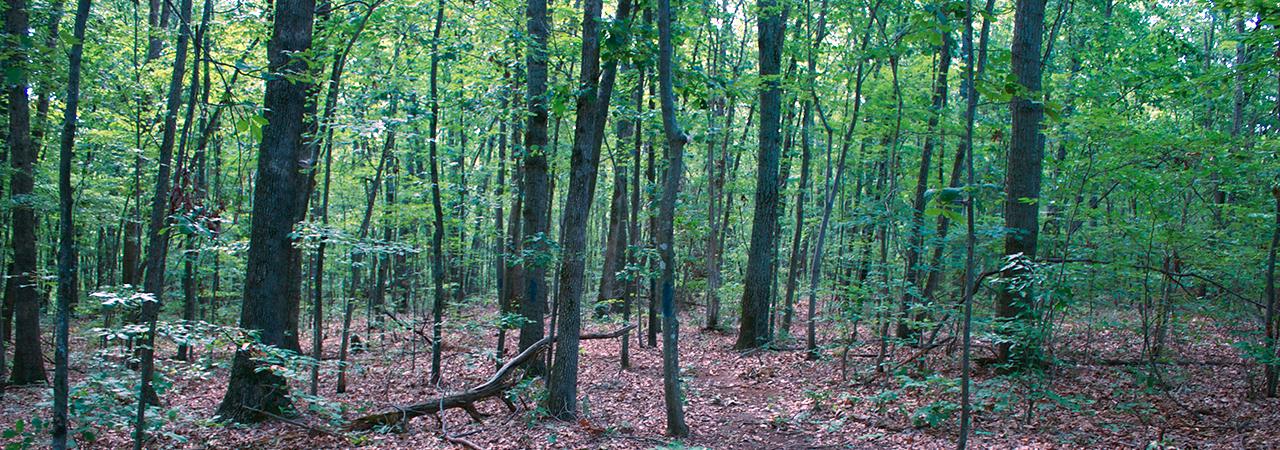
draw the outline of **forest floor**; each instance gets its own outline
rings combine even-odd
[[[901,365],[893,376],[870,374],[879,341],[865,342],[847,351],[847,380],[843,380],[839,355],[806,362],[803,350],[761,351],[744,354],[732,349],[733,333],[701,331],[690,316],[681,328],[681,358],[687,390],[686,418],[693,435],[677,443],[664,435],[660,348],[638,347],[633,335],[630,369],[619,370],[620,339],[583,341],[579,389],[584,419],[571,423],[537,418],[536,400],[524,396],[520,410],[512,413],[497,399],[480,403],[480,411],[491,416],[479,424],[457,409],[442,414],[447,432],[487,449],[560,448],[608,449],[705,447],[714,449],[953,448],[958,426],[958,349],[948,344],[923,353],[907,346],[890,352],[888,366]],[[1241,359],[1231,344],[1242,329],[1219,328],[1212,320],[1184,317],[1170,350],[1172,363],[1159,365],[1159,377],[1150,376],[1150,365],[1138,357],[1142,339],[1119,315],[1104,329],[1067,324],[1057,337],[1062,363],[1047,375],[1032,377],[996,376],[989,368],[975,364],[975,448],[1276,448],[1280,448],[1280,400],[1257,398],[1260,370]],[[338,428],[314,414],[252,426],[222,425],[210,421],[225,388],[230,348],[204,353],[194,364],[167,359],[156,363],[174,383],[161,396],[171,414],[161,418],[169,436],[158,436],[148,448],[271,449],[351,448],[390,449],[461,448],[442,439],[440,423],[429,417],[414,419],[405,433],[327,434]],[[458,391],[486,380],[493,372],[492,350],[491,311],[476,307],[454,316],[446,330],[443,386],[428,385],[429,351],[406,330],[367,334],[369,350],[356,356],[347,394],[333,394],[335,374],[327,371],[321,375],[321,394],[344,409],[347,418],[427,399],[443,391]],[[50,391],[43,387],[11,387],[0,404],[0,429],[12,429],[14,422],[46,409]],[[126,424],[105,421],[89,425],[96,437],[80,448],[127,448],[130,442]],[[87,358],[73,356],[72,384],[82,382],[92,370]],[[337,324],[326,333],[326,360],[337,354]],[[82,333],[72,343],[79,350],[96,348]],[[990,357],[990,346],[978,343],[974,358]],[[616,324],[590,324],[590,331],[612,331]],[[124,408],[130,400],[129,392],[115,393]],[[793,329],[801,334],[804,322],[798,320]],[[173,350],[162,348],[160,354],[171,357]]]

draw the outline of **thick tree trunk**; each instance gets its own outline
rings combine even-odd
[[[548,107],[547,103],[548,49],[550,23],[546,0],[527,0],[526,9],[527,31],[531,40],[526,54],[527,76],[527,89],[526,96],[528,120],[525,130],[525,154],[522,167],[524,196],[522,208],[522,241],[526,255],[522,267],[524,285],[519,310],[523,320],[520,330],[518,349],[523,351],[542,339],[544,335],[544,321],[547,293],[546,273],[549,262],[549,218],[548,155],[555,150],[548,147]],[[531,376],[545,375],[546,368],[541,359],[535,358],[527,367],[526,373]]]
[[[1006,172],[1004,205],[1006,233],[1003,252],[1006,256],[1020,254],[1027,258],[1035,259],[1038,230],[1038,217],[1044,141],[1040,128],[1045,106],[1037,101],[1041,87],[1042,68],[1040,54],[1046,0],[1016,0],[1014,31],[1011,52],[1011,67],[1020,89],[1010,104],[1012,120]],[[1026,312],[1026,299],[1030,296],[1029,292],[1013,292],[1003,288],[996,296],[996,317],[1015,326],[1019,316]],[[997,359],[1003,363],[1011,362],[1012,336],[1006,336],[1006,341],[996,345]],[[1005,279],[1019,276],[1019,271],[1011,270],[1001,274]]]
[[[7,83],[5,87],[8,104],[8,131],[7,142],[10,159],[11,243],[13,265],[10,271],[6,303],[11,304],[13,321],[14,353],[9,382],[15,386],[46,382],[40,332],[40,302],[38,288],[36,221],[34,206],[29,197],[33,194],[36,151],[30,136],[30,117],[28,89],[29,56],[25,47],[19,41],[27,36],[29,11],[26,0],[9,0],[5,14],[5,34],[9,41],[7,57],[3,60]]]
[[[310,75],[306,61],[293,55],[306,52],[311,48],[315,0],[277,0],[272,37],[268,44],[269,70],[276,75],[267,80],[264,104],[266,122],[259,150],[257,179],[254,191],[253,212],[240,328],[258,331],[260,343],[295,352],[299,351],[298,330],[298,311],[301,292],[301,253],[291,238],[295,225],[305,217],[313,159],[307,136],[314,131],[314,102],[308,101],[312,85],[306,81]],[[221,418],[238,422],[254,422],[291,412],[287,383],[283,376],[260,368],[251,355],[253,348],[235,352],[227,391],[218,409]]]
[[[774,271],[773,250],[776,244],[775,227],[777,219],[780,142],[781,84],[779,79],[782,49],[785,32],[785,8],[779,8],[777,0],[758,0],[757,4],[762,16],[758,21],[759,73],[764,82],[760,90],[760,120],[755,199],[751,236],[741,309],[742,313],[738,335],[734,347],[738,349],[746,349],[766,345],[769,339],[768,331],[770,294]]]

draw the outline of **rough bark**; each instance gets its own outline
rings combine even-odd
[[[1038,231],[1038,217],[1044,143],[1044,136],[1041,132],[1041,122],[1044,112],[1044,105],[1037,101],[1041,86],[1042,65],[1040,57],[1046,0],[1017,0],[1015,7],[1014,30],[1011,51],[1011,67],[1019,88],[1010,104],[1012,120],[1005,181],[1004,224],[1008,231],[1004,240],[1004,252],[1006,256],[1020,254],[1030,259],[1035,259]],[[1024,300],[1030,292],[1012,292],[1003,288],[997,295],[995,308],[997,317],[1002,320],[1015,322],[1026,311]],[[1010,362],[1012,342],[997,343],[997,359],[1003,363]],[[1006,278],[1018,277],[1018,271],[1012,269],[1001,275]]]
[[[684,398],[680,378],[678,338],[679,319],[675,307],[675,254],[673,232],[676,201],[683,172],[683,149],[689,138],[681,129],[676,116],[673,83],[673,53],[672,32],[673,12],[669,0],[658,0],[659,46],[659,79],[662,119],[667,147],[667,166],[658,221],[658,245],[662,262],[661,286],[663,326],[663,347],[662,351],[664,400],[668,435],[679,437],[688,436],[689,430],[684,420],[683,405]]]
[[[519,311],[523,319],[520,330],[518,348],[523,351],[542,339],[544,332],[544,320],[547,293],[546,272],[549,261],[549,218],[548,155],[555,150],[548,147],[548,114],[547,97],[548,45],[550,24],[546,0],[528,0],[526,4],[526,28],[531,41],[526,54],[527,84],[526,97],[528,116],[524,139],[523,180],[524,198],[522,208],[522,244],[526,255],[522,264],[524,286]],[[533,376],[545,375],[546,368],[540,359],[534,359],[526,373]]]
[[[243,303],[240,320],[240,328],[257,331],[260,344],[298,352],[298,311],[301,292],[301,253],[290,236],[295,225],[305,216],[313,161],[306,135],[314,132],[314,103],[307,100],[312,90],[306,60],[294,56],[311,48],[315,5],[314,0],[277,0],[272,35],[268,45],[269,70],[276,75],[267,80],[264,104],[266,123],[259,152]],[[286,379],[270,370],[260,370],[250,348],[235,352],[228,389],[218,409],[221,418],[238,422],[255,422],[291,412]]]
[[[780,131],[781,99],[780,73],[782,48],[785,31],[785,14],[776,0],[758,0],[757,5],[762,15],[758,21],[759,73],[763,83],[760,89],[760,118],[755,201],[747,267],[744,277],[744,291],[741,303],[742,314],[735,348],[746,349],[766,345],[770,337],[768,333],[770,293],[774,272],[772,252],[776,244],[775,227],[779,197],[778,186],[781,135]]]
[[[52,428],[52,447],[56,450],[67,449],[69,390],[68,376],[69,326],[72,305],[77,298],[77,253],[73,215],[73,188],[71,179],[77,126],[84,38],[90,7],[90,0],[78,0],[73,28],[74,41],[69,53],[67,93],[64,110],[64,119],[60,144],[59,176],[60,230],[57,315],[55,333],[55,361],[53,419]]]
[[[602,4],[601,0],[585,0],[582,30],[583,37],[580,82],[583,88],[577,102],[573,149],[570,162],[570,175],[561,224],[562,247],[562,259],[558,275],[556,314],[558,318],[555,331],[558,343],[554,350],[554,367],[548,379],[548,408],[553,416],[560,418],[576,417],[579,340],[581,321],[580,311],[585,265],[586,228],[594,196],[602,143],[618,62],[611,59],[601,71],[601,32],[600,25]],[[631,0],[622,0],[618,6],[615,22],[626,23],[630,16]]]
[[[37,265],[36,215],[31,197],[34,186],[34,168],[37,156],[30,134],[30,112],[28,90],[29,55],[18,37],[27,35],[29,10],[26,0],[9,0],[5,14],[5,34],[9,43],[7,57],[3,60],[7,83],[5,87],[8,104],[8,132],[7,141],[10,160],[11,241],[12,261],[5,301],[12,310],[12,320],[14,351],[9,383],[14,385],[27,385],[46,381],[40,333],[40,302],[38,290]]]

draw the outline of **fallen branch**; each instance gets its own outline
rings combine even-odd
[[[347,437],[339,433],[311,425],[263,410],[247,406],[245,406],[246,409],[263,414],[276,420],[317,433],[345,439]]]
[[[401,431],[405,423],[414,418],[438,413],[450,409],[462,409],[478,421],[481,417],[474,404],[485,399],[500,396],[516,384],[516,379],[511,376],[516,370],[532,359],[554,341],[556,337],[548,336],[538,341],[507,362],[500,368],[485,382],[464,391],[445,395],[407,406],[395,406],[393,410],[361,417],[352,421],[345,429],[349,431],[365,431],[380,427],[390,427]],[[635,328],[634,324],[608,333],[584,334],[580,336],[581,340],[617,338]]]
[[[637,324],[631,324],[629,325],[614,331],[605,333],[589,333],[580,335],[579,340],[587,340],[608,339],[620,337],[629,331],[636,328]]]
[[[861,383],[867,383],[881,376],[895,372],[902,367],[918,359],[933,350],[947,345],[953,338],[949,337],[938,342],[922,348],[910,356],[894,365],[886,370],[878,370],[858,381]]]

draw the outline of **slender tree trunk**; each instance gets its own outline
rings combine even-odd
[[[30,114],[28,93],[30,64],[27,50],[21,42],[28,33],[28,5],[26,0],[8,0],[5,16],[5,32],[8,43],[7,56],[3,59],[8,103],[8,133],[7,140],[11,170],[10,179],[12,264],[5,294],[12,309],[14,352],[9,384],[26,385],[46,382],[40,332],[40,301],[38,292],[36,222],[34,206],[28,198],[33,194],[36,151],[30,136]]]
[[[1010,141],[1007,160],[1004,204],[1006,233],[1003,252],[1006,256],[1020,254],[1030,259],[1035,259],[1038,230],[1038,217],[1044,141],[1040,126],[1045,106],[1036,100],[1041,89],[1042,68],[1040,54],[1046,0],[1016,0],[1014,30],[1011,51],[1011,67],[1020,89],[1010,104],[1012,120]],[[1025,304],[1030,292],[1013,292],[1002,288],[996,297],[996,316],[1016,327],[1017,319],[1027,311]],[[1003,363],[1011,362],[1012,343],[1007,339],[996,346],[998,360]],[[1017,269],[1001,274],[1005,279],[1019,276]]]
[[[1280,298],[1277,298],[1275,269],[1277,256],[1277,249],[1280,245],[1280,187],[1273,187],[1272,192],[1276,204],[1275,223],[1266,265],[1264,301],[1266,302],[1265,325],[1267,355],[1276,355],[1277,341],[1277,324],[1276,314]],[[1280,377],[1277,373],[1277,365],[1269,362],[1265,367],[1265,395],[1269,398],[1277,397],[1277,381]]]
[[[807,326],[807,358],[814,361],[819,355],[816,340],[816,306],[821,279],[823,253],[832,211],[836,196],[842,185],[847,158],[860,117],[866,58],[860,58],[855,72],[852,114],[842,140],[842,146],[836,164],[836,175],[831,184],[825,187],[825,196],[823,210],[810,266],[809,294],[809,314]],[[860,52],[864,53],[868,47],[880,4],[878,0],[870,6],[867,24],[860,41]],[[817,93],[813,92],[816,99]]]
[[[305,53],[311,48],[315,5],[314,0],[277,0],[272,37],[268,44],[269,70],[276,75],[267,80],[264,104],[266,122],[258,158],[258,175],[254,191],[253,212],[240,328],[257,331],[260,344],[296,352],[300,350],[298,336],[298,311],[301,293],[302,255],[291,236],[295,226],[306,215],[313,158],[308,136],[315,132],[315,103],[308,100],[314,87],[307,81],[311,75],[306,61],[293,55]],[[252,348],[236,351],[232,365],[228,389],[218,409],[221,418],[238,422],[254,422],[292,412],[287,382],[282,376],[269,370],[260,370],[252,355]]]
[[[924,213],[927,208],[925,193],[928,189],[929,171],[932,167],[932,156],[935,146],[940,146],[939,139],[935,134],[947,103],[948,87],[948,79],[953,41],[949,30],[943,30],[942,43],[938,49],[938,70],[934,83],[930,116],[927,123],[927,127],[912,205],[912,220],[908,228],[908,243],[905,252],[907,286],[899,303],[899,318],[896,331],[897,338],[913,339],[921,332],[918,323],[924,312],[919,310],[929,298],[924,293],[927,289],[927,283],[920,283],[921,271],[926,272],[926,281],[930,274],[936,272],[936,268],[920,267],[920,257],[925,247],[925,228]],[[950,27],[945,22],[942,27]]]
[[[178,162],[178,191],[192,202],[198,201],[194,196],[196,189],[187,184],[193,180],[192,167],[199,157],[194,157],[191,162],[183,163],[190,135],[188,132],[194,122],[196,107],[200,99],[200,69],[205,32],[212,16],[213,6],[212,0],[205,0],[202,12],[201,24],[196,30],[193,44],[192,73],[184,122],[180,140]],[[186,237],[186,250],[182,252],[183,274],[181,285],[183,296],[183,308],[182,319],[188,323],[193,322],[196,318],[197,299],[194,261],[196,250],[195,240],[197,236],[193,234]],[[190,361],[190,347],[182,342],[178,347],[177,360]],[[195,205],[188,205],[190,209]]]
[[[444,285],[444,251],[443,246],[444,224],[439,181],[439,165],[437,153],[439,107],[438,87],[439,42],[443,26],[445,1],[440,0],[437,5],[431,50],[430,89],[431,112],[429,130],[429,150],[432,204],[434,219],[432,242],[433,251],[432,258],[432,274],[434,289],[434,298],[432,310],[432,362],[430,380],[431,384],[438,384],[441,379],[441,353],[442,323],[446,297]]]
[[[785,304],[780,327],[785,336],[789,336],[794,313],[794,305],[797,280],[806,251],[801,247],[804,225],[804,207],[808,186],[811,161],[811,141],[809,132],[812,125],[812,105],[807,98],[802,107],[801,143],[802,153],[799,185],[795,192],[794,221],[790,253],[788,260],[788,271],[784,289]],[[812,303],[814,299],[808,300]]]
[[[676,117],[673,83],[673,53],[672,32],[673,12],[669,0],[658,0],[659,46],[659,79],[661,103],[661,114],[664,128],[668,162],[659,215],[658,245],[662,261],[661,286],[663,326],[663,348],[662,352],[664,397],[668,435],[679,437],[687,436],[689,431],[684,419],[683,406],[684,396],[682,392],[680,377],[678,337],[679,320],[675,306],[675,254],[673,234],[676,200],[683,172],[683,149],[689,138],[681,129]]]
[[[154,370],[154,342],[157,320],[164,294],[169,235],[165,230],[170,210],[170,181],[177,128],[177,116],[181,101],[181,94],[191,30],[189,25],[193,0],[182,0],[179,35],[169,88],[154,194],[151,205],[145,277],[143,281],[143,291],[151,295],[150,299],[143,303],[141,317],[148,329],[139,353],[141,382],[134,434],[134,449],[140,450],[145,437],[145,414],[147,406],[159,403],[151,384]]]
[[[772,253],[776,243],[775,226],[777,219],[780,130],[780,120],[782,93],[779,77],[786,18],[785,7],[779,7],[777,0],[757,0],[761,16],[758,21],[759,71],[763,84],[760,90],[760,120],[755,201],[751,236],[741,309],[742,313],[738,335],[734,347],[738,349],[747,349],[766,345],[769,338],[768,332],[770,293],[774,272]]]
[[[719,153],[715,151],[716,142],[709,139],[708,144],[709,158],[714,158],[714,162],[709,165],[708,214],[710,231],[707,238],[706,268],[707,272],[707,307],[705,329],[714,330],[719,328],[721,303],[719,291],[723,281],[721,270],[723,232],[726,225],[724,220],[720,220],[720,215],[728,211],[728,203],[726,198],[722,198],[726,176],[728,154],[727,148],[730,138],[736,106],[735,97],[730,95],[718,109],[727,111],[722,127],[719,131],[722,135],[719,144]]]
[[[580,82],[584,89],[578,97],[573,149],[570,162],[570,177],[561,225],[562,247],[562,260],[558,276],[556,313],[558,317],[555,331],[557,344],[554,350],[554,366],[548,378],[548,408],[553,416],[561,419],[576,417],[577,405],[579,338],[581,330],[580,303],[583,291],[585,263],[586,228],[593,201],[605,124],[609,110],[609,103],[615,81],[618,61],[610,60],[601,71],[601,34],[600,25],[602,4],[601,0],[585,0],[582,30],[583,37]],[[620,0],[614,21],[626,24],[630,16],[631,0]]]
[[[627,200],[627,183],[624,166],[615,165],[615,174],[608,218],[607,238],[605,244],[602,270],[597,299],[596,314],[613,314],[622,312],[623,304],[619,301],[623,296],[622,287],[623,281],[617,277],[625,265]]]
[[[59,274],[55,352],[54,399],[51,447],[57,450],[67,449],[69,390],[68,378],[69,328],[71,308],[78,294],[76,273],[77,255],[73,215],[74,209],[73,187],[71,178],[74,155],[75,136],[77,128],[83,46],[87,22],[91,4],[90,0],[78,0],[73,31],[74,40],[69,53],[67,94],[65,103],[63,129],[60,144],[59,181],[60,221]]]
[[[965,195],[966,233],[966,258],[962,285],[963,299],[961,377],[961,415],[959,435],[956,446],[960,450],[966,450],[972,421],[971,389],[972,325],[973,283],[975,268],[976,229],[975,222],[976,196],[970,191]],[[966,185],[973,186],[975,182],[972,151],[978,94],[976,90],[977,71],[981,71],[980,67],[975,70],[975,61],[973,35],[973,20],[975,16],[972,0],[966,0],[966,14],[962,48],[966,60],[965,69],[964,96],[966,100],[965,119],[965,132],[961,147],[965,159]],[[984,50],[988,22],[984,15],[983,30]],[[987,0],[987,12],[993,7],[994,0]]]

